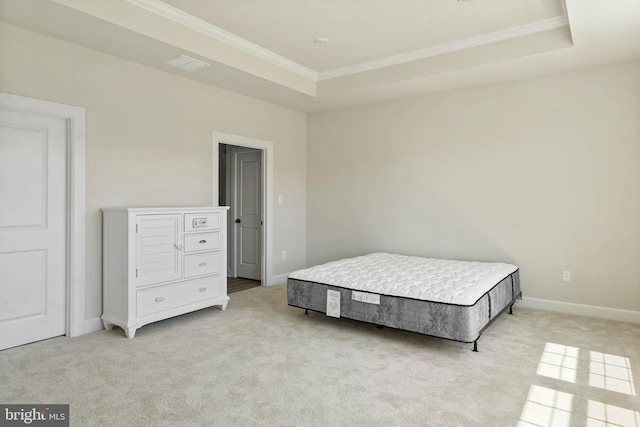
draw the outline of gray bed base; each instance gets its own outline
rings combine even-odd
[[[513,303],[522,295],[520,287],[519,269],[503,279],[471,305],[461,305],[421,300],[410,298],[380,294],[380,304],[374,304],[352,300],[352,289],[289,278],[287,282],[287,305],[305,309],[305,315],[309,310],[326,313],[327,289],[340,291],[340,317],[351,319],[451,340],[474,344],[473,351],[477,351],[477,341],[486,327],[502,313],[508,309],[511,315]]]

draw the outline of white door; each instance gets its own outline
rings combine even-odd
[[[66,326],[66,171],[67,120],[0,108],[0,350],[65,334]]]
[[[235,213],[236,217],[235,244],[236,276],[256,280],[261,280],[261,212],[262,208],[261,197],[261,150],[256,150],[234,152],[235,186]]]

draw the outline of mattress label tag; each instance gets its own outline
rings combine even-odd
[[[340,316],[340,292],[335,290],[327,289],[327,298],[326,315],[329,316],[339,318]]]
[[[352,300],[354,300],[371,304],[374,304],[379,305],[380,303],[380,296],[379,294],[375,294],[356,291],[352,291]]]

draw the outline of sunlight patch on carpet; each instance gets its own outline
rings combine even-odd
[[[590,361],[589,384],[591,386],[625,394],[636,396],[629,358],[592,351],[590,353]]]
[[[520,418],[519,427],[531,426],[544,427],[569,427],[571,424],[571,415],[574,395],[549,388],[533,385],[531,387]]]
[[[576,382],[577,364],[579,352],[579,348],[553,343],[546,343],[545,348],[540,360],[536,373],[542,376],[574,383]]]

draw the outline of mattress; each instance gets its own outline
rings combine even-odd
[[[339,316],[348,318],[449,339],[466,342],[475,342],[485,327],[506,308],[510,306],[521,293],[518,268],[511,264],[445,260],[384,253],[375,253],[368,255],[332,262],[291,273],[288,278],[287,297],[289,305],[322,312],[326,312],[327,290],[340,291],[341,308]],[[362,293],[380,296],[373,298],[362,297]]]

